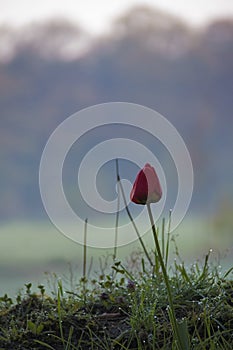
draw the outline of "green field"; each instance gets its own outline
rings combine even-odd
[[[45,271],[54,272],[60,274],[68,274],[68,263],[72,264],[75,274],[80,277],[82,269],[82,256],[83,250],[82,246],[70,240],[63,235],[49,222],[16,222],[6,224],[0,226],[0,237],[1,241],[0,250],[0,296],[7,292],[10,296],[14,296],[18,290],[24,286],[24,283],[32,282],[35,290],[39,283],[46,283]],[[213,229],[208,222],[198,219],[186,218],[174,233],[181,257],[190,264],[198,259],[202,260],[205,254],[211,249],[213,249],[212,258],[216,263],[222,265],[223,270],[229,268],[232,264],[232,254],[233,238],[228,234],[221,234]],[[99,265],[98,258],[112,252],[111,250],[88,248],[88,260],[92,255],[94,259],[93,270],[97,271]],[[137,241],[129,245],[119,248],[118,255],[123,261],[130,253],[139,247]],[[144,236],[145,241],[149,247],[152,246],[151,234],[149,233]],[[173,245],[170,252],[174,251]]]

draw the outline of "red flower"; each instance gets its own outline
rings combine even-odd
[[[154,168],[148,163],[144,166],[144,167],[138,174],[134,183],[133,187],[131,191],[130,196],[131,201],[137,204],[141,204],[144,205],[148,203],[154,203],[159,201],[162,195],[162,191],[160,183],[157,175]]]

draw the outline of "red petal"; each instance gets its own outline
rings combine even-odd
[[[162,195],[162,191],[159,180],[154,168],[148,163],[144,166],[144,167],[138,174],[134,183],[133,187],[131,191],[130,196],[131,201],[132,201],[137,204],[144,204],[144,206],[147,202],[151,203],[159,201]]]
[[[130,196],[131,201],[132,201],[138,204],[146,204],[148,193],[148,186],[146,177],[142,169],[140,171],[137,176],[132,189]]]

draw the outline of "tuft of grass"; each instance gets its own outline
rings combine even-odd
[[[113,260],[112,270],[105,271],[103,264],[99,274],[94,278],[85,280],[85,290],[83,286],[83,279],[72,285],[72,289],[64,289],[62,279],[57,279],[56,286],[57,291],[49,297],[43,285],[38,285],[38,293],[33,292],[31,283],[25,284],[25,291],[20,293],[14,301],[6,295],[0,297],[0,349],[51,349],[55,350],[102,349],[129,349],[177,349],[170,320],[166,285],[159,268],[154,276],[150,269],[150,264],[145,263],[141,254],[134,253],[131,259],[124,263]],[[209,262],[210,251],[202,263],[196,263],[188,267],[178,257],[169,268],[169,280],[177,321],[181,328],[187,329],[190,342],[189,347],[193,350],[231,350],[233,346],[233,293],[232,268],[227,272],[223,278]],[[186,323],[185,327],[182,326],[184,318]],[[166,257],[166,248],[163,253]]]

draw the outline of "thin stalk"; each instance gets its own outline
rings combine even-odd
[[[166,269],[168,264],[169,246],[170,242],[171,224],[171,216],[172,212],[170,209],[169,214],[168,226],[167,239],[166,248],[165,263]]]
[[[116,159],[116,168],[117,186],[117,195],[118,193],[117,200],[117,209],[116,214],[115,231],[114,249],[113,257],[113,260],[115,260],[117,256],[117,251],[118,235],[119,217],[120,200],[119,189],[119,172],[118,159]]]
[[[90,276],[91,271],[92,269],[93,261],[93,257],[92,255],[90,261],[87,274],[87,278],[91,277]]]
[[[126,198],[122,184],[121,184],[119,172],[118,172],[117,176],[119,187],[121,191],[125,207],[126,211],[133,226],[138,238],[141,245],[148,260],[151,266],[154,267],[154,265],[152,261],[146,248],[142,239],[135,223],[128,207],[127,203]]]
[[[162,221],[162,233],[161,237],[162,241],[162,256],[164,260],[165,254],[165,218],[163,218]]]
[[[62,323],[62,314],[61,303],[61,299],[63,295],[62,281],[58,281],[58,285],[57,300],[57,308],[59,320],[59,326],[61,338],[63,345],[64,348],[65,346],[65,342],[63,330]]]
[[[86,277],[86,271],[87,255],[87,226],[88,220],[86,217],[85,221],[84,232],[84,241],[83,258],[83,278],[85,281]]]
[[[86,304],[86,289],[87,275],[86,271],[87,263],[87,228],[88,220],[86,217],[85,221],[84,230],[84,241],[83,258],[83,275],[82,280],[83,286],[83,290],[84,304]]]
[[[147,208],[152,229],[154,239],[157,252],[158,256],[161,266],[165,284],[166,286],[168,296],[168,300],[170,309],[170,312],[169,312],[173,329],[175,335],[178,343],[178,349],[182,350],[186,350],[184,349],[183,348],[182,343],[178,329],[177,321],[176,319],[171,290],[168,276],[166,268],[163,259],[158,239],[156,230],[152,213],[150,205],[150,203],[147,203]]]

